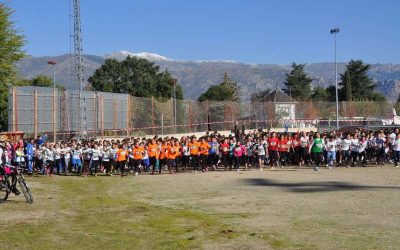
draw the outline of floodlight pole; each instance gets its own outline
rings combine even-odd
[[[338,28],[334,28],[330,30],[330,33],[334,35],[334,50],[335,68],[335,83],[336,101],[336,126],[338,130],[339,128],[339,110],[338,91],[338,78],[337,59],[337,43],[336,34],[339,33],[340,29]]]
[[[53,88],[56,88],[55,77],[55,69],[56,61],[52,60],[49,60],[47,63],[47,64],[52,65],[53,71]]]

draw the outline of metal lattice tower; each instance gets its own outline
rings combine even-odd
[[[86,98],[82,91],[85,89],[84,68],[83,58],[82,39],[82,35],[80,13],[80,0],[73,0],[73,35],[72,35],[74,46],[74,54],[73,65],[74,63],[73,72],[73,78],[77,88],[79,91],[79,118],[78,129],[80,139],[87,137],[87,117]]]

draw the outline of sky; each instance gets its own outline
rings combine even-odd
[[[83,49],[85,54],[103,55],[122,50],[126,50],[135,53],[145,51],[180,60],[233,60],[246,63],[275,64],[328,62],[334,60],[334,39],[329,30],[337,26],[341,30],[337,35],[337,57],[339,62],[345,62],[351,59],[360,59],[369,63],[400,63],[400,1],[394,0],[224,0],[81,0],[81,13],[83,40]],[[15,10],[14,17],[16,27],[25,35],[26,43],[25,49],[28,54],[35,56],[52,56],[70,53],[70,0],[8,0],[9,6]]]

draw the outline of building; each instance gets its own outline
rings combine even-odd
[[[274,104],[275,114],[275,118],[278,120],[283,121],[294,120],[297,118],[295,117],[296,111],[296,100],[295,100],[289,96],[278,89],[276,89],[266,96],[264,100],[262,101],[269,102],[273,102]]]

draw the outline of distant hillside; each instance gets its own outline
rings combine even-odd
[[[154,62],[163,70],[167,69],[177,78],[183,89],[185,98],[191,99],[195,99],[211,85],[219,83],[222,78],[224,72],[227,72],[233,80],[237,81],[241,88],[243,99],[248,99],[251,93],[269,88],[274,90],[277,86],[282,87],[285,75],[291,67],[287,65],[259,64],[258,65],[241,63],[230,61],[181,61],[168,58],[155,54],[145,52],[136,54],[124,51],[109,54],[105,56],[85,55],[84,59],[85,69],[85,80],[104,62],[105,58],[115,58],[122,61],[127,55],[142,57]],[[17,67],[21,75],[25,78],[31,78],[43,74],[52,77],[52,68],[46,62],[51,59],[57,61],[56,72],[56,81],[62,84],[67,88],[76,88],[71,79],[71,62],[68,54],[54,57],[27,57],[21,60],[17,63]],[[373,78],[377,85],[377,90],[384,94],[388,99],[396,99],[400,91],[400,64],[373,64],[368,75]],[[326,87],[334,83],[334,63],[313,63],[306,66],[307,73],[314,79],[313,86],[322,86]],[[345,63],[339,63],[338,66],[339,73],[344,71],[345,67]]]

